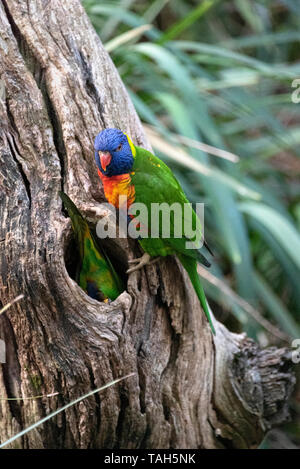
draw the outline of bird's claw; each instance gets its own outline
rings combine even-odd
[[[127,274],[131,273],[140,269],[146,265],[150,265],[156,262],[157,262],[158,258],[155,258],[151,260],[150,261],[151,257],[148,253],[144,253],[142,257],[134,259],[128,261],[128,264],[137,264],[133,267],[129,268],[126,272]]]

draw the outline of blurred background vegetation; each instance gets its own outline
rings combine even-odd
[[[96,30],[118,69],[147,132],[156,154],[169,164],[192,202],[205,202],[205,236],[214,253],[213,265],[208,273],[201,269],[209,302],[216,316],[233,332],[244,331],[262,345],[291,345],[293,339],[300,338],[300,130],[299,126],[300,104],[292,103],[292,82],[300,76],[300,3],[293,0],[242,0],[222,1],[164,0],[142,1],[122,0],[111,2],[84,0],[83,4]],[[262,448],[300,446],[300,390],[298,385],[291,404],[292,422],[265,439]]]

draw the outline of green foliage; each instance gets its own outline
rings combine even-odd
[[[299,335],[300,308],[299,269],[300,239],[299,235],[300,189],[297,180],[300,134],[297,124],[300,113],[300,106],[291,102],[292,80],[300,76],[300,65],[297,61],[300,19],[300,8],[295,2],[263,0],[238,0],[230,2],[208,0],[200,3],[180,0],[160,0],[135,2],[123,0],[105,3],[95,0],[84,0],[84,5],[101,39],[106,44],[143,122],[151,127],[149,136],[156,153],[170,165],[192,202],[206,201],[206,238],[214,250],[215,260],[212,273],[270,321],[291,336]],[[258,340],[274,342],[275,338],[269,334],[236,303],[234,297],[225,301],[219,289],[207,285],[209,298],[222,318],[226,309],[244,322],[239,327]],[[239,161],[235,163],[214,156],[194,145],[194,141],[209,144],[239,156]]]

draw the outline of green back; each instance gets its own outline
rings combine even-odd
[[[190,204],[179,183],[168,166],[164,162],[154,155],[141,147],[136,147],[136,154],[131,178],[135,188],[135,202],[146,204],[149,214],[151,213],[151,203],[154,202],[159,204],[166,203],[170,206],[175,203],[180,204],[182,216],[180,220],[175,219],[172,210],[170,213],[170,237],[157,239],[151,238],[139,240],[142,246],[151,256],[164,256],[170,254],[182,253],[188,256],[205,262],[205,258],[203,258],[198,249],[186,249],[186,242],[192,239],[184,230],[184,226],[189,224],[189,218],[193,227],[195,227],[197,219],[200,227],[200,221],[197,216],[191,205],[187,205],[184,211],[184,204]],[[179,238],[175,237],[176,233],[175,227],[180,225],[184,237]],[[162,229],[160,225],[158,228],[159,236],[162,236]],[[148,227],[151,228],[151,220],[149,215],[148,221]],[[201,231],[199,235],[201,238]]]
[[[133,169],[131,176],[135,189],[135,202],[142,203],[146,205],[149,215],[151,212],[151,203],[155,202],[159,204],[166,203],[170,206],[175,203],[179,204],[182,208],[180,221],[173,216],[170,217],[170,237],[166,238],[162,237],[157,238],[142,238],[139,241],[144,250],[152,256],[165,256],[169,254],[177,254],[181,262],[188,274],[214,335],[215,331],[210,315],[204,292],[197,271],[197,261],[200,261],[209,266],[209,264],[206,259],[200,252],[198,248],[188,249],[186,243],[191,239],[190,236],[175,237],[175,225],[177,222],[177,228],[181,223],[182,234],[186,234],[184,230],[184,222],[188,222],[189,216],[192,221],[192,226],[196,227],[197,216],[190,204],[189,208],[185,213],[183,207],[189,202],[180,185],[167,165],[154,155],[144,149],[136,146],[136,154]],[[152,227],[150,216],[147,221],[148,228]],[[159,225],[158,235],[162,236],[162,229]]]

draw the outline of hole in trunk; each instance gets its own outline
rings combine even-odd
[[[101,249],[104,251],[112,265],[115,272],[119,278],[121,286],[117,286],[117,281],[113,291],[117,288],[119,292],[118,296],[126,289],[128,277],[126,274],[127,267],[118,255],[118,249],[116,249],[115,242],[110,240],[102,240],[98,239],[93,226],[89,223],[89,227],[94,239],[94,241],[102,257]],[[79,279],[82,266],[81,265],[79,252],[72,228],[71,227],[65,238],[64,255],[65,265],[69,276],[81,286],[79,283]],[[103,301],[107,295],[99,292],[99,288],[94,283],[90,282],[84,291],[91,297],[99,301]],[[105,282],[105,273],[99,272],[99,276],[104,275],[103,286]],[[101,290],[101,282],[99,282],[100,288]],[[107,263],[107,269],[109,268]],[[113,300],[114,298],[109,298]]]
[[[68,238],[65,248],[65,262],[66,268],[70,277],[74,280],[77,281],[76,274],[78,268],[79,270],[79,254],[73,233],[71,232],[70,231]]]

